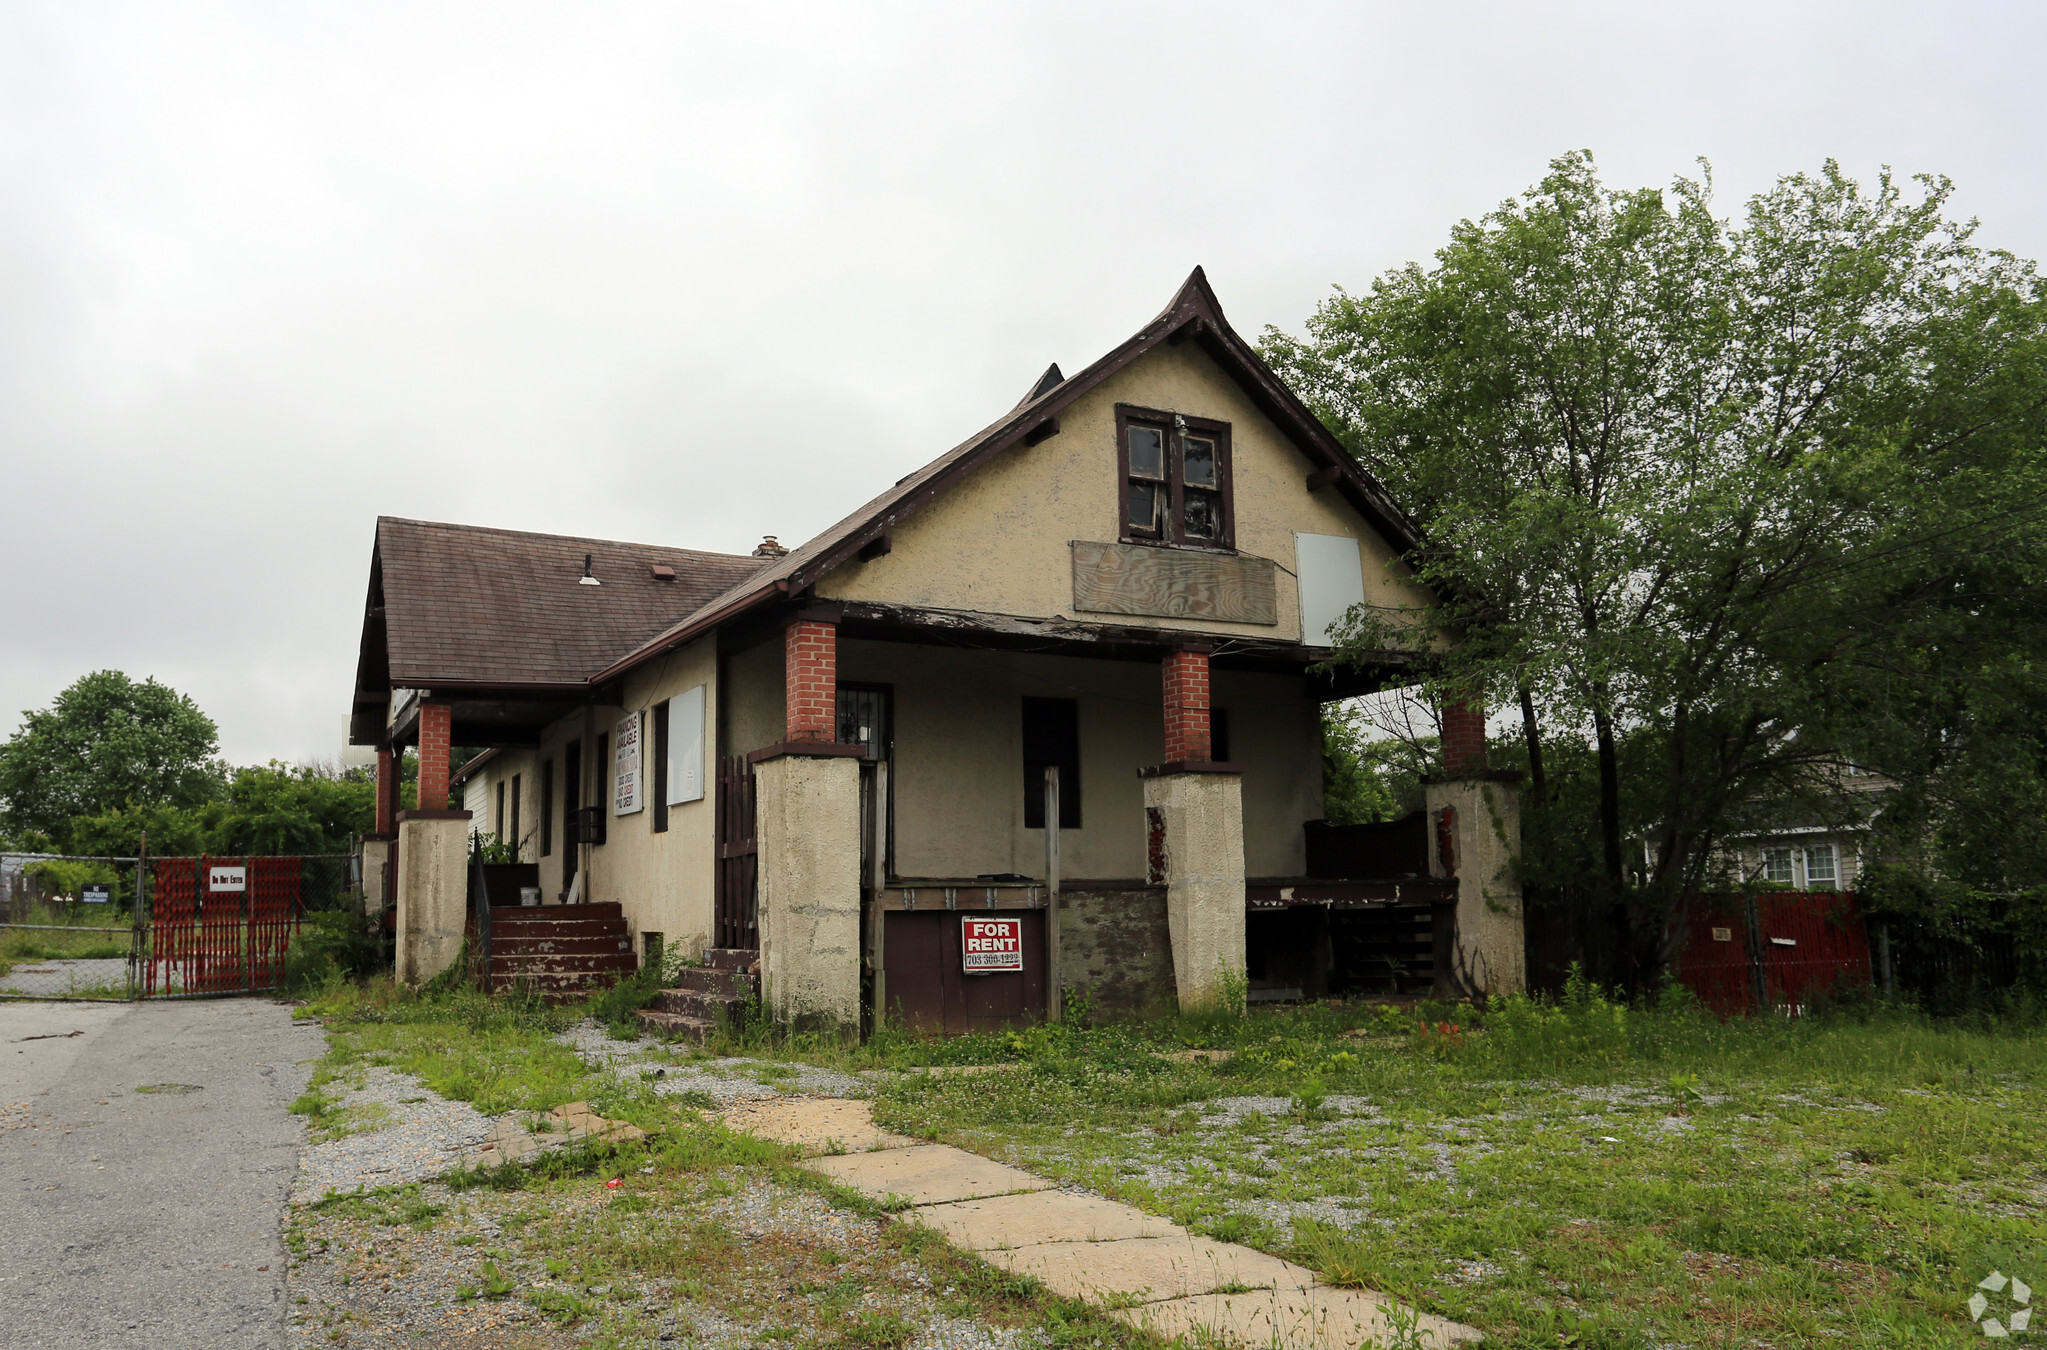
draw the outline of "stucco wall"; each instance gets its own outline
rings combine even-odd
[[[626,680],[622,708],[607,711],[601,729],[614,735],[616,723],[632,711],[645,711],[645,807],[634,815],[609,815],[606,843],[593,850],[592,877],[585,883],[588,899],[619,901],[640,950],[640,933],[660,932],[669,951],[700,952],[712,933],[716,745],[709,729],[715,727],[718,689],[714,638],[708,637],[635,670]],[[700,684],[706,686],[703,798],[669,807],[667,831],[653,832],[653,706]],[[599,794],[591,798],[611,808],[611,764],[600,765]]]
[[[587,717],[580,708],[544,731],[539,748],[502,754],[477,774],[487,811],[476,816],[475,829],[494,830],[497,783],[521,775],[521,861],[538,862],[544,903],[555,903],[563,888],[563,864],[569,848],[562,827],[568,743],[583,740],[583,803],[603,805],[607,814],[607,842],[592,849],[582,900],[620,903],[639,951],[643,932],[660,932],[669,951],[700,951],[710,936],[712,917],[716,745],[709,729],[718,725],[715,638],[708,637],[646,665],[627,677],[622,706],[597,707]],[[653,832],[653,706],[699,684],[706,686],[706,741],[702,800],[670,806],[668,830]],[[617,723],[632,710],[646,712],[646,807],[630,816],[611,816],[611,765],[609,752],[604,763],[596,761],[596,736],[615,737]],[[554,765],[554,798],[550,809],[552,846],[548,856],[540,856],[541,763]]]
[[[778,634],[743,650],[730,651],[724,656],[725,696],[722,706],[721,754],[742,754],[782,742],[785,738],[784,647]]]
[[[1313,465],[1193,343],[1155,349],[1059,414],[1061,432],[1035,447],[1015,447],[895,529],[891,553],[867,563],[851,562],[818,583],[820,596],[1042,617],[1093,617],[1072,611],[1070,540],[1114,541],[1120,537],[1114,406],[1122,402],[1225,421],[1231,425],[1237,550],[1279,562],[1276,626],[1115,615],[1118,624],[1299,640],[1300,632],[1294,532],[1358,537],[1368,603],[1413,608],[1429,599],[1391,549],[1331,488],[1310,494],[1303,480]]]
[[[1061,832],[1063,873],[1078,878],[1136,878],[1145,874],[1145,829],[1139,769],[1159,764],[1163,751],[1162,677],[1159,665],[842,639],[839,648],[840,680],[889,684],[894,689],[895,747],[893,778],[896,871],[903,876],[964,877],[1006,872],[1040,876],[1044,865],[1044,833],[1024,827],[1020,699],[1026,696],[1076,699],[1079,705],[1082,826]],[[1213,703],[1229,711],[1232,756],[1244,765],[1245,855],[1253,875],[1298,876],[1304,868],[1302,822],[1322,815],[1318,710],[1300,677],[1221,671],[1214,676]]]

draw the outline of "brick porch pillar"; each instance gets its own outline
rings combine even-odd
[[[396,804],[398,800],[398,783],[401,771],[398,758],[399,752],[386,745],[378,748],[376,754],[376,776],[375,835],[380,838],[389,838],[395,831]]]
[[[1187,647],[1168,653],[1163,663],[1164,707],[1164,760],[1167,765],[1208,762],[1212,757],[1210,702],[1209,647]]]
[[[785,630],[785,741],[793,743],[833,743],[836,738],[836,624],[813,619],[798,619]]]
[[[446,810],[448,806],[451,743],[452,709],[448,704],[424,703],[420,709],[418,736],[419,740],[419,773],[417,787],[417,809],[424,811]]]
[[[1442,772],[1447,776],[1482,772],[1486,767],[1487,749],[1485,708],[1483,704],[1460,700],[1446,703],[1440,712]]]

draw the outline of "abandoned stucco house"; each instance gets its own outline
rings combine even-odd
[[[714,969],[758,973],[760,994],[782,1019],[858,1026],[879,1008],[919,1028],[952,1031],[1059,1013],[1061,989],[1084,989],[1101,1012],[1357,990],[1519,988],[1523,974],[1514,783],[1484,770],[1482,709],[1447,710],[1444,773],[1429,785],[1428,816],[1352,838],[1322,827],[1320,703],[1404,682],[1398,652],[1375,668],[1321,674],[1330,627],[1354,604],[1409,609],[1427,601],[1400,558],[1416,541],[1407,519],[1229,325],[1199,269],[1159,317],[1073,377],[1050,368],[1014,409],[800,547],[739,556],[384,518],[378,522],[351,727],[389,785],[365,862],[398,907],[400,975],[423,980],[456,959],[467,924],[529,941],[537,924],[603,920],[606,950],[686,949]],[[463,885],[471,830],[513,841],[543,905],[472,913]],[[418,745],[420,810],[396,812],[394,753]],[[464,769],[470,811],[447,810],[450,746],[494,747]],[[550,971],[602,969],[565,940]]]

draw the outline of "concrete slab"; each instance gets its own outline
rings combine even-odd
[[[997,1196],[1011,1192],[1043,1190],[1051,1184],[1029,1173],[947,1145],[928,1144],[882,1151],[813,1158],[804,1164],[876,1199],[902,1197],[919,1205]]]
[[[767,1099],[736,1105],[722,1114],[727,1128],[798,1147],[806,1157],[839,1152],[857,1153],[880,1149],[895,1149],[916,1146],[916,1140],[884,1130],[873,1122],[871,1103],[863,1100],[835,1099]]]
[[[100,1350],[113,1345],[165,1350],[271,1350],[286,1343],[285,1268],[281,1215],[297,1169],[305,1121],[288,1113],[323,1046],[317,1025],[294,1023],[289,1008],[265,999],[242,998],[104,1006],[0,1004],[0,1232],[7,1235],[7,1256],[0,1270],[0,1345],[13,1350]]]
[[[1305,1291],[1315,1283],[1314,1271],[1245,1247],[1189,1236],[1094,1242],[1064,1242],[982,1252],[986,1260],[1005,1269],[1035,1277],[1060,1296],[1091,1301],[1113,1296],[1154,1301],[1244,1287]]]
[[[981,1252],[1051,1243],[1096,1243],[1123,1239],[1185,1237],[1185,1231],[1172,1223],[1115,1201],[1048,1190],[958,1203],[933,1204],[897,1215],[896,1220],[934,1228],[958,1246]]]
[[[588,1140],[617,1144],[643,1141],[647,1133],[629,1123],[607,1119],[594,1112],[585,1101],[563,1105],[544,1115],[518,1113],[498,1121],[480,1146],[465,1153],[463,1162],[470,1166],[492,1166],[529,1159],[542,1153]]]
[[[1320,1287],[1307,1290],[1263,1290],[1237,1294],[1207,1294],[1111,1311],[1110,1315],[1164,1337],[1204,1338],[1219,1343],[1263,1350],[1354,1350],[1370,1338],[1387,1344],[1395,1329],[1386,1312],[1394,1303],[1367,1292]],[[1445,1347],[1479,1340],[1478,1330],[1426,1314],[1417,1314],[1418,1345]]]

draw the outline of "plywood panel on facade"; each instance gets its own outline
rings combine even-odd
[[[1265,558],[1149,546],[1076,540],[1071,542],[1074,611],[1201,619],[1268,625],[1277,625],[1276,564]]]

